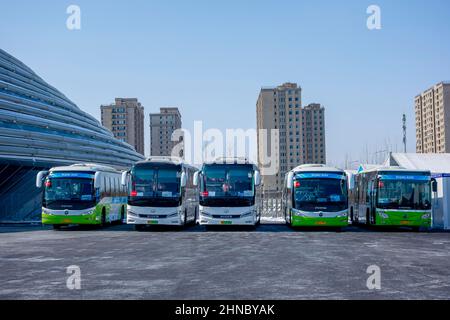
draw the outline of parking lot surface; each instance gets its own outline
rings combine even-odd
[[[198,225],[181,230],[166,228],[137,232],[127,225],[115,225],[103,229],[73,227],[59,231],[39,226],[0,226],[0,299],[450,299],[450,232],[419,233],[406,230],[375,230],[349,226],[342,233],[331,230],[295,230],[283,225],[261,225],[256,230],[229,228],[206,230]],[[381,289],[369,290],[366,284],[368,277],[367,268],[374,265],[380,268]],[[78,266],[81,273],[81,290],[67,288],[68,266]]]

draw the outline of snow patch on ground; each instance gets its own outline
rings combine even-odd
[[[285,219],[282,217],[261,217],[261,223],[264,224],[283,224],[285,223]]]

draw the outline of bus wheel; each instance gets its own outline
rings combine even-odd
[[[121,209],[120,224],[123,224],[124,222],[125,217],[125,213],[124,210],[125,212],[123,205]]]
[[[103,207],[101,218],[101,227],[105,227],[106,225],[106,213],[104,208]]]
[[[370,225],[371,223],[371,219],[369,210],[367,210],[366,215],[366,225]]]
[[[60,225],[53,225],[53,229],[56,230],[60,230],[62,226]]]
[[[134,226],[134,230],[137,231],[143,231],[145,227],[144,225],[135,224]]]
[[[187,226],[188,224],[187,209],[185,209],[184,214],[184,226]]]
[[[198,223],[198,207],[196,207],[195,210],[195,212],[194,225],[197,225]]]

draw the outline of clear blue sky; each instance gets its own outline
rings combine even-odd
[[[99,118],[99,105],[113,102],[114,97],[137,97],[145,107],[146,115],[162,106],[181,106],[184,127],[192,129],[194,120],[203,120],[205,127],[230,128],[254,128],[256,124],[255,105],[260,87],[280,84],[287,81],[296,82],[303,87],[303,103],[319,102],[326,107],[327,152],[329,163],[341,165],[347,153],[354,160],[366,158],[366,147],[371,152],[385,149],[385,143],[401,149],[401,116],[406,112],[408,119],[408,151],[415,151],[414,96],[437,82],[450,79],[450,0],[294,1],[78,1],[11,1],[1,0],[0,47],[20,59],[85,110]],[[66,27],[66,8],[71,4],[80,5],[82,13],[82,30],[70,32]],[[366,26],[366,8],[372,4],[380,5],[382,12],[382,30],[370,32]],[[146,127],[146,150],[149,143],[149,135]]]

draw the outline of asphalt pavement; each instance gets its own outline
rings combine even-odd
[[[87,228],[73,227],[59,231],[39,226],[0,226],[0,299],[252,299],[450,299],[450,232],[417,233],[406,230],[378,230],[350,226],[341,232],[324,229],[292,229],[284,225],[261,225],[256,230],[245,228],[224,228],[208,230],[200,226],[193,226],[182,230],[169,228],[155,228],[142,232],[134,231],[131,226],[117,225],[104,228]],[[378,269],[380,277],[369,283],[380,285],[381,289],[368,289],[367,280],[373,274],[366,271]],[[79,278],[80,289],[72,289]]]

